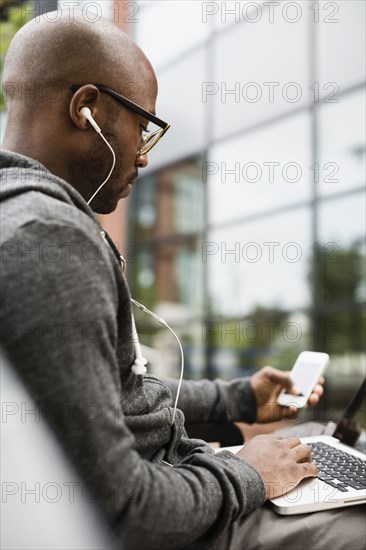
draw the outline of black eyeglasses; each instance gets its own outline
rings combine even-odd
[[[92,84],[100,91],[106,93],[118,101],[127,108],[135,112],[159,127],[159,129],[151,133],[143,135],[143,142],[139,150],[139,155],[143,155],[149,152],[156,144],[171,126],[148,111],[144,109],[132,101],[109,88],[103,85],[97,84]],[[75,85],[70,85],[70,90],[74,93],[84,85],[82,84]]]

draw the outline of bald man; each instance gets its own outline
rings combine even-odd
[[[137,356],[132,326],[130,297],[117,252],[93,214],[113,212],[119,200],[129,195],[139,170],[147,165],[147,154],[169,127],[155,115],[157,84],[153,69],[141,50],[123,33],[106,20],[88,24],[79,14],[71,21],[65,16],[54,23],[33,20],[21,29],[10,44],[3,77],[8,104],[8,119],[1,156],[2,340],[8,355],[25,382],[98,501],[117,538],[131,549],[218,549],[303,547],[298,538],[305,527],[308,548],[361,548],[363,544],[363,517],[360,509],[313,514],[313,518],[279,518],[262,506],[266,499],[317,473],[308,448],[297,439],[273,435],[256,437],[234,455],[226,451],[216,454],[204,441],[189,439],[184,429],[184,414],[189,422],[267,421],[280,419],[294,411],[272,404],[282,387],[295,392],[288,375],[267,367],[250,378],[227,382],[217,381],[183,382],[176,415],[172,406],[178,384],[145,374]],[[318,384],[309,402],[315,405],[323,390]],[[157,134],[145,134],[149,123],[156,123]],[[346,520],[349,531],[342,529]]]
[[[105,214],[114,211],[119,200],[127,196],[136,180],[138,168],[148,165],[146,155],[135,156],[149,121],[127,108],[122,108],[118,101],[89,83],[108,83],[109,88],[118,92],[150,112],[154,113],[157,90],[157,81],[152,67],[139,48],[119,29],[103,20],[87,25],[81,17],[71,22],[66,16],[56,24],[34,20],[18,32],[9,49],[3,75],[4,87],[8,102],[8,119],[3,148],[35,159],[74,187],[84,199],[88,200],[111,168],[112,159],[110,150],[105,146],[80,111],[83,106],[91,109],[91,113],[103,129],[103,133],[116,153],[116,164],[106,187],[97,194],[92,206],[94,212]],[[70,84],[88,84],[72,93]]]

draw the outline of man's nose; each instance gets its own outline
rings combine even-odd
[[[141,168],[145,168],[148,164],[148,160],[147,153],[143,154],[138,154],[136,158],[135,165],[136,166]]]

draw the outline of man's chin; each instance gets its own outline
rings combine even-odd
[[[114,198],[110,197],[109,200],[105,200],[102,202],[95,205],[92,208],[95,213],[102,215],[106,215],[111,213],[115,211],[117,207],[119,201],[122,197],[120,196],[116,198]]]
[[[121,193],[119,198],[125,198],[129,196],[131,192],[132,188],[132,185],[129,183],[127,183],[127,184],[123,189]]]
[[[109,199],[103,201],[103,202],[95,204],[92,208],[93,211],[98,214],[105,215],[109,214],[115,211],[118,205],[119,201],[129,196],[131,192],[132,188],[131,184],[127,184],[127,186],[123,188],[123,190],[118,193],[115,197],[109,197]]]

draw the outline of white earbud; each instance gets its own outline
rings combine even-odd
[[[83,107],[80,112],[89,122],[93,128],[100,136],[110,150],[113,158],[112,166],[106,178],[98,188],[87,202],[88,206],[94,198],[99,192],[108,180],[110,177],[114,169],[116,160],[115,154],[113,149],[109,143],[105,138],[102,133],[101,129],[95,121],[93,117],[89,108]]]
[[[97,133],[101,133],[101,129],[100,128],[93,118],[90,109],[86,107],[83,107],[80,111],[81,114],[85,116],[85,117],[89,122],[93,128],[94,128]]]

